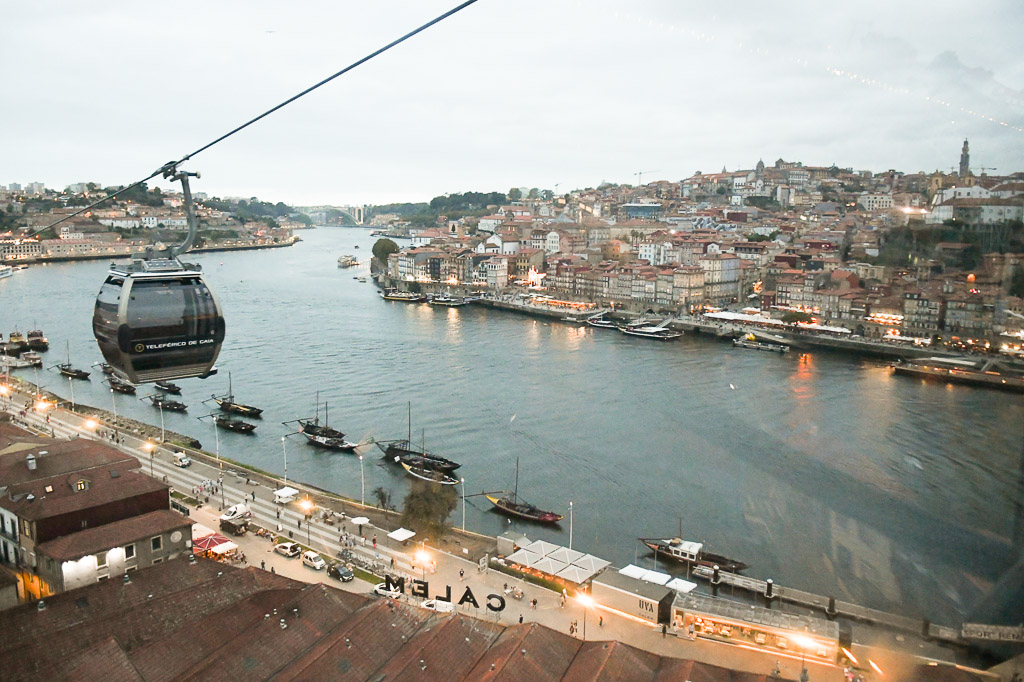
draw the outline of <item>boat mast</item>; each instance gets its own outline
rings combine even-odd
[[[315,425],[319,425],[319,391],[317,391],[316,394],[315,419],[314,422]]]
[[[327,401],[325,399],[325,426],[329,426],[328,405]]]
[[[515,484],[513,496],[513,502],[517,501],[518,480],[519,458],[517,457],[516,463]]]
[[[411,400],[408,403],[408,427],[407,440],[410,451],[412,447],[411,438]]]

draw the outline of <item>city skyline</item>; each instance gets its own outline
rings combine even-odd
[[[974,172],[1016,172],[1024,141],[1023,91],[1024,63],[1013,51],[1018,6],[1004,2],[983,16],[961,15],[952,3],[887,7],[875,3],[821,12],[807,3],[780,10],[742,3],[728,18],[707,9],[652,1],[627,7],[605,2],[520,5],[515,9],[482,1],[195,158],[188,167],[204,175],[193,188],[213,196],[257,196],[296,205],[426,201],[439,194],[530,186],[566,191],[602,183],[684,179],[697,171],[735,170],[778,159],[869,170],[946,171],[956,163],[961,141],[970,138]],[[6,23],[0,54],[23,66],[11,72],[9,87],[19,101],[0,118],[9,134],[3,184],[41,181],[57,189],[76,182],[122,185],[141,178],[453,6],[434,1],[367,7],[308,6],[281,16],[271,4],[195,6],[166,17],[147,7],[67,8],[59,16],[30,6]],[[157,59],[138,58],[161,44]]]

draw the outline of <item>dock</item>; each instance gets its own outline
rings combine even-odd
[[[898,630],[912,633],[939,640],[956,643],[963,643],[960,632],[953,628],[933,624],[926,620],[910,618],[811,593],[794,588],[776,585],[768,580],[762,580],[719,570],[717,585],[715,582],[713,569],[705,566],[696,566],[693,571],[694,576],[707,580],[715,587],[726,585],[747,591],[754,595],[760,595],[769,601],[777,599],[801,606],[822,610],[830,619],[840,616],[863,622],[885,626]]]

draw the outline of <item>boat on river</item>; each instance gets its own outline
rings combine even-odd
[[[429,302],[432,305],[454,307],[465,305],[466,303],[464,298],[451,297],[449,294],[445,293],[432,297]]]
[[[739,338],[733,339],[733,345],[736,347],[769,352],[788,353],[791,348],[787,345],[763,342],[757,340],[753,334],[749,334]]]
[[[343,255],[338,258],[337,262],[338,268],[345,268],[352,267],[358,265],[358,259],[353,255]]]
[[[232,386],[231,376],[229,372],[229,390],[228,394],[222,396],[212,395],[211,398],[219,406],[222,411],[227,412],[234,413],[253,418],[260,418],[262,414],[263,410],[260,408],[235,402]]]
[[[409,434],[406,440],[382,441],[374,441],[383,452],[385,460],[399,464],[408,464],[412,466],[450,473],[457,469],[462,465],[451,460],[429,452],[423,447],[417,450],[411,441],[411,402],[409,408]]]
[[[656,556],[664,556],[682,563],[698,566],[718,567],[724,571],[737,572],[744,570],[748,567],[746,563],[726,557],[722,555],[705,551],[703,543],[683,540],[677,537],[667,539],[639,538],[641,542],[654,551]]]
[[[18,331],[14,331],[9,334],[9,339],[7,343],[7,354],[17,355],[29,347],[26,339],[24,335]]]
[[[619,331],[628,335],[666,341],[675,340],[682,336],[682,332],[671,331],[668,327],[644,325],[646,326],[623,326],[619,327]]]
[[[426,481],[436,483],[443,485],[457,485],[459,480],[442,471],[425,467],[424,466],[412,465],[403,461],[401,465],[411,476]]]
[[[153,406],[165,410],[177,412],[187,412],[187,405],[177,401],[170,400],[160,395],[153,395],[147,396]]]
[[[895,363],[891,367],[894,373],[931,380],[1018,392],[1024,392],[1024,373],[1011,369],[994,359],[980,360],[934,357]]]
[[[344,433],[329,426],[328,406],[325,400],[325,418],[322,424],[319,418],[319,401],[317,396],[316,414],[315,418],[306,418],[294,420],[299,426],[299,431],[311,444],[328,449],[351,452],[359,445],[345,440]],[[287,424],[292,422],[284,422]]]
[[[249,434],[255,430],[256,425],[240,420],[233,419],[223,415],[216,415],[215,420],[216,426],[222,429],[240,433]]]
[[[181,388],[177,385],[171,382],[163,381],[154,382],[154,387],[166,393],[178,395],[181,393]]]
[[[136,386],[133,384],[118,378],[116,375],[112,374],[108,376],[108,384],[113,391],[124,394],[134,395],[136,392]]]
[[[21,355],[21,359],[27,362],[34,367],[42,367],[43,363],[43,358],[38,352],[32,351],[24,351]]]
[[[587,319],[586,323],[589,326],[598,328],[617,329],[618,325],[614,321],[606,319],[602,316],[602,317]]]
[[[84,370],[73,367],[70,361],[70,352],[69,341],[68,344],[67,358],[66,362],[57,364],[55,366],[62,375],[69,378],[83,380],[89,380],[90,373]],[[30,336],[36,332],[29,332]]]
[[[564,516],[554,512],[542,510],[520,498],[518,494],[518,474],[519,462],[517,457],[515,487],[511,493],[505,493],[499,498],[488,492],[483,495],[502,513],[540,523],[557,523],[562,520]]]
[[[382,298],[387,301],[393,301],[413,303],[423,302],[427,300],[424,295],[412,292],[399,291],[395,289],[386,289],[381,294]]]
[[[6,278],[12,276],[14,272],[14,268],[8,265],[0,265],[0,279]]]
[[[29,348],[36,351],[45,351],[49,349],[49,343],[42,330],[35,329],[28,332],[26,336]]]

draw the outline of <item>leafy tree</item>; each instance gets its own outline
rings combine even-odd
[[[375,258],[382,263],[387,263],[388,256],[393,253],[397,253],[401,249],[392,239],[383,238],[376,241],[372,248],[372,253]]]
[[[802,312],[792,311],[785,313],[781,319],[785,323],[791,324],[801,322],[811,322],[813,316],[808,313]]]
[[[509,201],[517,201],[521,199],[522,195],[521,191],[517,188],[514,187],[509,190],[507,197],[508,196]]]
[[[437,538],[443,536],[449,529],[448,517],[457,506],[458,496],[453,486],[447,486],[415,479],[411,484],[410,490],[403,503],[402,525],[427,536]]]
[[[528,199],[538,199],[540,196],[540,192],[538,188],[531,188],[528,193]]]
[[[554,195],[553,190],[546,189],[541,191],[541,198],[547,201],[553,200]]]

